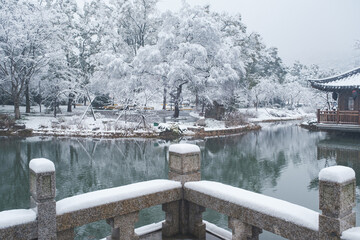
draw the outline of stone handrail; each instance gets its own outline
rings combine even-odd
[[[184,198],[188,201],[201,206],[212,209],[229,217],[229,227],[237,232],[241,231],[241,234],[248,235],[248,237],[255,237],[255,235],[261,233],[261,229],[271,232],[283,237],[291,239],[317,239],[318,233],[318,223],[319,213],[297,205],[284,201],[248,191],[223,184],[215,182],[203,181],[186,183],[184,187]]]
[[[205,227],[203,223],[201,214],[207,207],[229,216],[229,226],[232,230],[232,240],[239,240],[248,239],[257,240],[263,229],[267,230],[281,236],[291,239],[319,239],[323,240],[334,239],[341,239],[342,232],[355,226],[356,219],[353,210],[355,206],[355,173],[351,168],[339,166],[325,168],[319,172],[319,208],[323,213],[318,213],[309,209],[277,199],[214,182],[201,181],[200,168],[200,149],[180,144],[169,147],[169,179],[182,181],[184,193],[184,198],[177,203],[171,203],[165,211],[168,218],[180,220],[171,222],[166,221],[162,231],[164,236],[171,236],[175,233],[189,233],[200,239],[205,239]],[[170,231],[170,226],[176,226],[180,225],[179,229]],[[180,212],[180,216],[175,215]]]
[[[0,239],[36,239],[37,237],[38,222],[36,220],[36,214],[34,211],[34,215],[33,220],[25,220],[24,222],[23,215],[23,214],[17,215],[19,214],[14,213],[14,211],[18,211],[22,212],[25,211],[29,211],[27,210],[22,209],[18,209],[16,210],[12,210],[0,212],[0,219],[5,220],[9,218],[10,217],[13,221],[5,226],[3,226],[0,221]]]
[[[31,209],[27,210],[12,210],[0,212],[0,239],[74,239],[74,228],[80,226],[93,222],[106,219],[108,224],[112,226],[112,239],[137,239],[138,236],[134,233],[134,226],[138,218],[138,212],[143,209],[158,205],[170,203],[182,199],[182,187],[179,182],[168,180],[154,180],[132,184],[124,186],[91,192],[63,199],[57,202],[54,201],[55,193],[55,168],[51,161],[44,159],[35,159],[30,162],[30,175]]]
[[[120,215],[126,222],[133,218],[133,225],[137,220],[137,215],[140,210],[154,206],[176,201],[182,199],[182,191],[181,186],[178,182],[167,180],[153,180],[151,181],[143,182],[110,189],[100,190],[71,197],[58,201],[56,209],[57,215],[56,219],[57,225],[58,239],[61,234],[63,239],[68,239],[73,238],[74,228],[80,226],[93,222],[106,219],[110,225],[116,225],[116,219],[120,219]],[[128,226],[133,230],[134,226]],[[121,228],[121,225],[114,228]],[[88,205],[91,207],[83,207]]]
[[[135,223],[138,219],[138,212],[142,209],[161,204],[165,215],[165,220],[162,224],[162,235],[170,238],[179,234],[192,235],[198,239],[205,239],[206,233],[205,224],[202,219],[202,213],[207,207],[229,216],[229,226],[232,230],[232,239],[249,239],[256,240],[263,229],[290,239],[340,239],[342,232],[355,226],[355,214],[353,210],[355,203],[355,173],[351,168],[336,166],[323,169],[319,175],[319,207],[322,213],[318,213],[303,207],[280,200],[219,183],[206,181],[201,181],[200,166],[201,168],[200,151],[199,146],[186,144],[170,145],[169,152],[169,180],[155,180],[87,193],[55,201],[55,167],[51,161],[44,159],[35,159],[30,162],[30,177],[31,209],[25,210],[13,210],[0,212],[0,239],[74,239],[74,228],[89,223],[105,219],[112,228],[111,239],[134,240],[139,238],[134,231]]]

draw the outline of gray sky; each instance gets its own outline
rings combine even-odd
[[[318,64],[323,67],[328,67],[343,70],[360,66],[360,51],[354,49],[355,41],[360,39],[360,0],[186,0],[192,5],[198,5],[209,4],[212,11],[235,13],[240,13],[245,24],[250,32],[254,31],[260,33],[265,43],[269,46],[277,47],[280,55],[286,64],[291,64],[296,60],[306,64]],[[158,6],[161,11],[179,9],[181,5],[181,0],[159,0]]]

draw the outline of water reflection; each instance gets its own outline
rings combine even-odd
[[[199,145],[202,151],[202,179],[217,181],[227,184],[286,200],[318,211],[318,173],[324,167],[338,164],[352,167],[356,172],[360,173],[359,161],[360,151],[360,144],[358,138],[343,136],[329,135],[325,133],[307,131],[298,127],[292,123],[285,124],[266,124],[261,131],[247,133],[243,135],[202,140],[186,141]],[[57,200],[70,196],[96,190],[124,185],[136,182],[160,178],[167,178],[168,167],[167,158],[168,146],[172,143],[156,140],[143,140],[139,139],[117,140],[70,139],[60,138],[41,138],[37,137],[24,139],[12,138],[0,138],[0,211],[8,209],[29,207],[28,164],[32,158],[44,157],[53,161],[56,167],[57,189]],[[77,229],[78,239],[91,239],[103,237],[109,233],[109,229],[103,221],[92,225]],[[162,220],[164,216],[159,206],[142,212],[138,226]],[[227,228],[227,217],[212,211],[207,211],[204,215],[205,219]],[[261,239],[282,239],[266,233],[261,235]],[[358,187],[360,183],[359,176],[357,182]],[[359,206],[356,211],[360,213]]]
[[[341,165],[350,167],[354,169],[356,173],[360,173],[360,141],[358,136],[351,135],[347,136],[339,135],[332,135],[332,136],[321,141],[319,143],[317,146],[317,159],[321,160],[325,159],[326,163],[326,166],[335,165]],[[357,177],[356,182],[357,186],[360,186],[360,177]]]

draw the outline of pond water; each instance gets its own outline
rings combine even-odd
[[[318,132],[310,132],[297,126],[294,122],[289,123],[265,124],[260,131],[250,132],[243,135],[197,140],[183,140],[182,142],[192,143],[200,146],[202,155],[201,179],[216,181],[275,197],[319,211],[318,206],[318,174],[321,169],[327,166],[338,165],[350,166],[360,175],[360,136],[341,136]],[[33,158],[44,157],[54,161],[56,169],[56,176],[57,200],[74,195],[96,190],[124,185],[137,182],[160,178],[167,178],[168,167],[167,158],[168,146],[172,143],[159,140],[132,139],[110,140],[76,139],[60,138],[46,138],[35,137],[26,139],[12,138],[0,138],[0,211],[16,208],[29,208],[28,163]],[[96,239],[104,237],[110,233],[110,227],[103,221],[76,228],[77,239]],[[141,211],[137,227],[159,221],[165,218],[160,206]],[[204,219],[226,228],[228,218],[208,209],[204,214]],[[266,232],[261,235],[261,239],[283,239]],[[357,192],[357,222],[360,215],[360,198]],[[360,182],[360,176],[357,182],[358,189]]]

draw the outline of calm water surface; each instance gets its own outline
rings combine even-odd
[[[293,123],[266,124],[261,131],[251,132],[244,135],[201,140],[185,140],[181,141],[199,145],[202,152],[202,179],[216,181],[286,200],[309,208],[318,211],[318,172],[325,167],[335,165],[343,165],[353,167],[359,177],[360,175],[360,137],[354,136],[340,136],[317,132],[310,132],[299,127]],[[11,138],[0,138],[0,211],[16,208],[29,208],[28,163],[33,158],[44,157],[54,161],[56,169],[56,176],[57,200],[78,194],[143,181],[160,178],[167,178],[168,167],[167,158],[168,146],[172,143],[159,140],[108,140],[45,138],[34,137],[25,139]],[[104,237],[110,233],[110,229],[104,221],[99,221],[76,229],[77,239],[96,239]],[[141,211],[137,227],[159,221],[165,218],[160,206]],[[204,213],[204,219],[226,228],[227,224],[227,217],[209,210]],[[282,239],[266,232],[261,235],[261,239]],[[360,209],[360,198],[357,192],[357,220],[359,223]],[[360,177],[356,181],[359,188]]]

